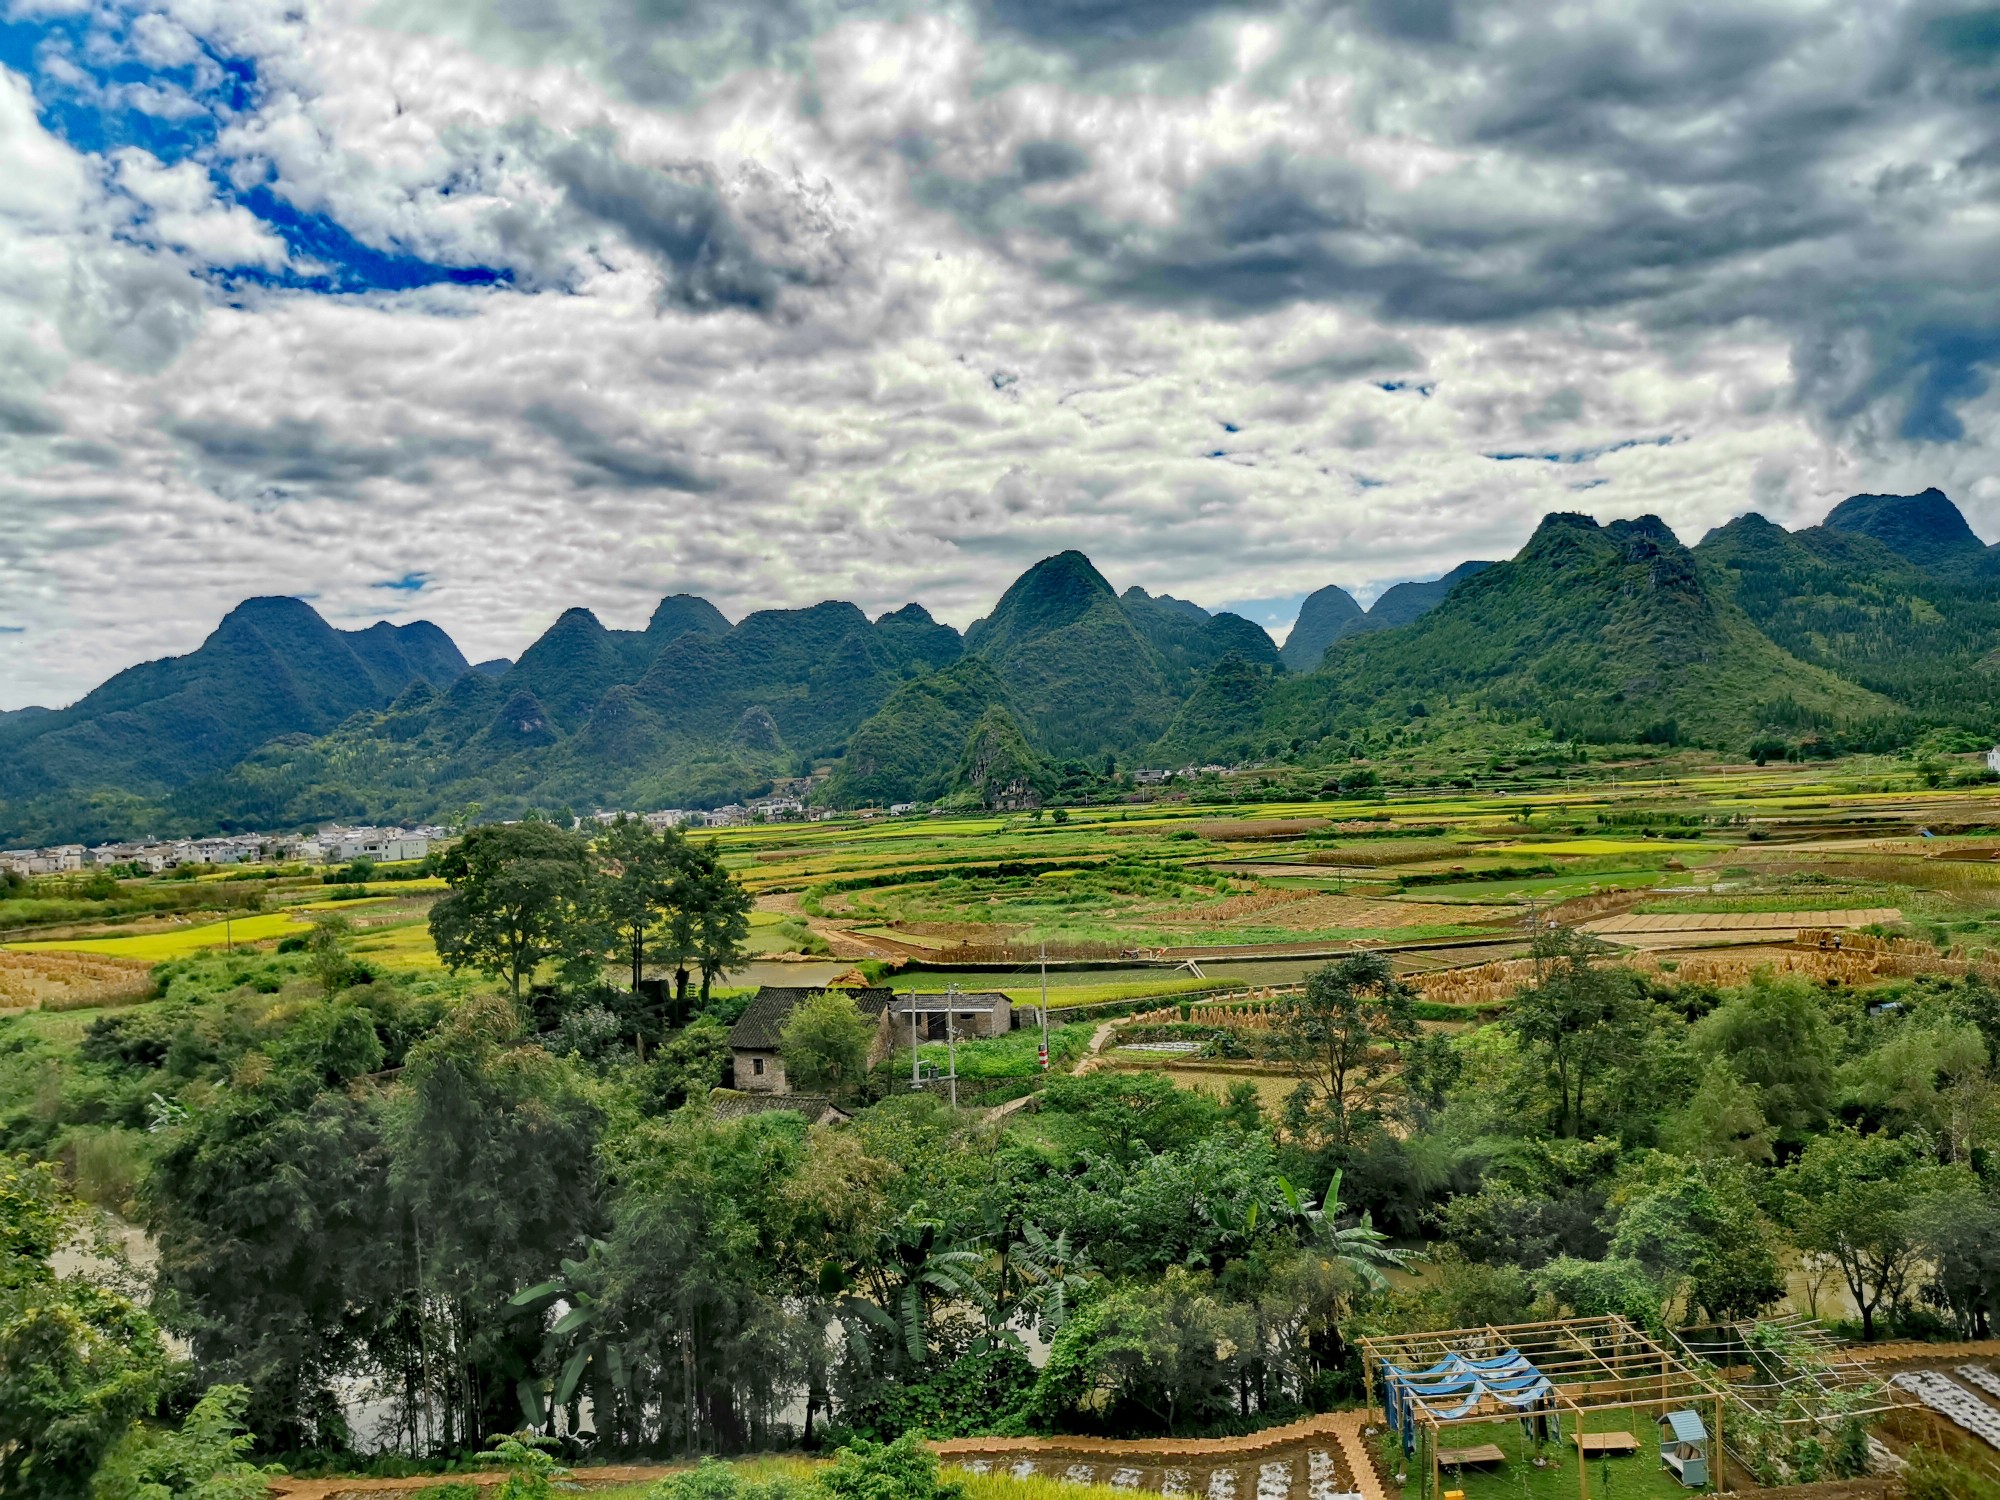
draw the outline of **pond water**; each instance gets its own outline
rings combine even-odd
[[[1202,1500],[1359,1500],[1353,1480],[1331,1440],[1313,1440],[1282,1448],[1244,1454],[1221,1452],[1208,1456],[1132,1453],[1114,1454],[1048,1449],[1002,1454],[967,1454],[948,1461],[977,1473],[1005,1473],[1020,1478],[1039,1477]]]

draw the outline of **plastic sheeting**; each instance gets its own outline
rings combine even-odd
[[[1452,1421],[1470,1415],[1486,1397],[1524,1413],[1524,1419],[1554,1405],[1552,1385],[1520,1351],[1511,1349],[1498,1356],[1478,1361],[1453,1354],[1426,1370],[1408,1371],[1384,1361],[1382,1369],[1385,1420],[1392,1431],[1400,1434],[1406,1455],[1415,1453],[1417,1411],[1439,1421]]]

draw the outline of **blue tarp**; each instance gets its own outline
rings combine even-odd
[[[1471,1414],[1485,1396],[1524,1412],[1553,1405],[1553,1386],[1527,1358],[1514,1349],[1497,1356],[1477,1361],[1453,1354],[1426,1370],[1410,1371],[1382,1362],[1384,1413],[1389,1428],[1401,1435],[1406,1455],[1414,1452],[1417,1409],[1437,1420],[1455,1420]]]

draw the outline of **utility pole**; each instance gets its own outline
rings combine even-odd
[[[909,1011],[912,1039],[912,1088],[913,1092],[921,1088],[917,1007],[917,996],[912,992],[906,1001]]]
[[[1048,1015],[1048,992],[1046,966],[1046,943],[1042,942],[1040,949],[1041,977],[1041,1001],[1040,1018],[1041,1040],[1039,1052],[1039,1061],[1041,1069],[1046,1072],[1050,1066]]]
[[[953,1007],[958,996],[957,984],[948,984],[946,994],[946,1035],[948,1051],[948,1081],[951,1106],[955,1112],[958,1108],[958,1096],[955,1063],[955,1018]]]

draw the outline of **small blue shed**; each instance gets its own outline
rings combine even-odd
[[[1692,1489],[1705,1488],[1709,1481],[1708,1435],[1699,1414],[1691,1409],[1663,1413],[1659,1419],[1661,1461],[1683,1486]]]

